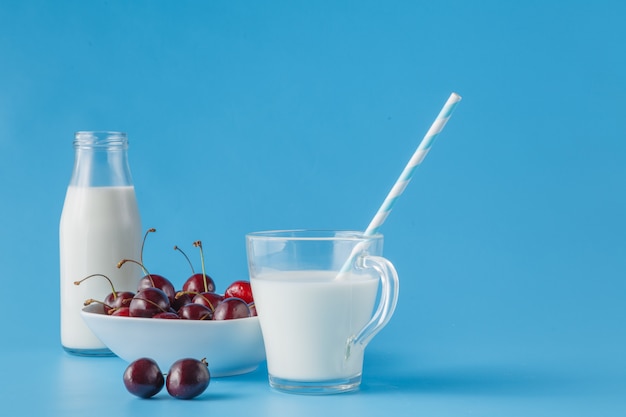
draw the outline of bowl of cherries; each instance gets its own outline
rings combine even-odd
[[[80,314],[93,333],[116,355],[129,363],[141,358],[151,358],[163,369],[167,369],[174,363],[182,358],[206,358],[212,377],[230,376],[254,371],[265,358],[263,340],[249,281],[239,280],[228,285],[223,293],[216,291],[215,282],[204,270],[204,259],[201,273],[192,273],[180,289],[176,289],[170,280],[160,275],[148,273],[140,262],[124,258],[118,265],[118,269],[128,262],[136,263],[143,267],[145,274],[140,280],[136,291],[116,291],[109,278],[101,274],[92,274],[74,283],[78,285],[92,279],[107,279],[111,284],[111,292],[102,300],[88,299]],[[193,243],[199,248],[202,255],[201,241]]]

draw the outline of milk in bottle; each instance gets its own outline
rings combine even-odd
[[[117,264],[122,258],[140,259],[142,227],[134,188],[127,159],[128,140],[126,134],[119,132],[77,132],[74,139],[75,157],[73,173],[66,194],[59,228],[60,258],[60,288],[61,342],[64,349],[70,353],[82,355],[107,355],[112,354],[83,322],[80,312],[85,301],[90,298],[102,301],[111,291],[111,285],[102,277],[95,277],[77,285],[73,283],[91,274],[103,274],[110,278],[117,291],[135,291],[142,272],[137,265],[130,264],[118,269]]]

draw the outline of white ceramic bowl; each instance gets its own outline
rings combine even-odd
[[[168,371],[172,363],[179,359],[190,357],[198,359],[206,358],[212,378],[246,373],[255,370],[266,357],[258,317],[218,321],[203,321],[175,319],[157,319],[109,316],[104,313],[101,305],[93,304],[81,310],[81,315],[89,327],[112,352],[126,361],[131,362],[142,357],[148,357],[154,359],[164,373]]]

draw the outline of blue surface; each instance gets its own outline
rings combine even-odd
[[[0,350],[2,415],[247,415],[576,416],[626,416],[626,222],[626,131],[624,121],[626,78],[626,3],[621,1],[423,2],[54,1],[6,1],[0,4],[0,260],[5,299]],[[130,159],[144,226],[157,228],[143,257],[150,268],[180,284],[189,269],[171,247],[203,240],[209,270],[221,286],[247,276],[244,233],[275,228],[327,228],[364,229],[452,90],[464,98],[385,225],[386,253],[400,273],[401,291],[397,314],[366,351],[364,383],[359,393],[329,397],[302,397],[272,392],[267,385],[265,368],[244,376],[215,380],[197,401],[176,401],[163,393],[150,402],[132,398],[120,381],[125,364],[118,358],[87,359],[67,356],[59,347],[58,300],[58,222],[73,160],[72,140],[75,130],[126,130],[131,140]]]

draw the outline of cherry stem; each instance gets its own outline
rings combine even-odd
[[[88,299],[84,301],[84,306],[88,306],[94,303],[100,304],[106,307],[113,308],[113,307],[101,301],[93,299]]]
[[[206,275],[205,271],[205,267],[204,260],[202,244],[200,240],[197,241],[192,244],[196,247],[199,247],[200,251],[201,261],[202,270],[204,287],[205,292],[208,292],[208,287]]]
[[[142,243],[140,255],[140,261],[142,265],[143,263],[143,256],[144,248],[147,237],[149,233],[156,232],[156,229],[154,228],[150,228],[145,232],[144,237]]]
[[[121,306],[119,307],[111,308],[108,313],[109,315],[113,315],[113,313],[114,313],[122,308],[128,308],[128,306]]]
[[[95,276],[99,276],[103,277],[108,280],[109,283],[112,289],[112,293],[115,300],[117,297],[117,293],[111,280],[105,275],[96,273],[97,274],[92,274],[78,281],[73,282],[75,285],[79,285],[84,281],[90,278]]]
[[[122,260],[118,262],[117,267],[118,269],[122,267],[125,263],[129,262],[134,263],[140,266],[144,272],[144,274],[148,276],[151,282],[152,286],[154,286],[154,282],[152,277],[151,275],[142,263],[132,259],[122,259]]]
[[[175,244],[174,249],[175,250],[177,250],[183,254],[183,255],[186,259],[191,268],[192,272],[192,275],[195,274],[195,271],[191,262],[189,258],[184,251],[177,246]]]
[[[184,295],[195,295],[193,296],[200,294],[200,293],[192,291],[180,291],[175,294],[175,299],[177,299]]]

